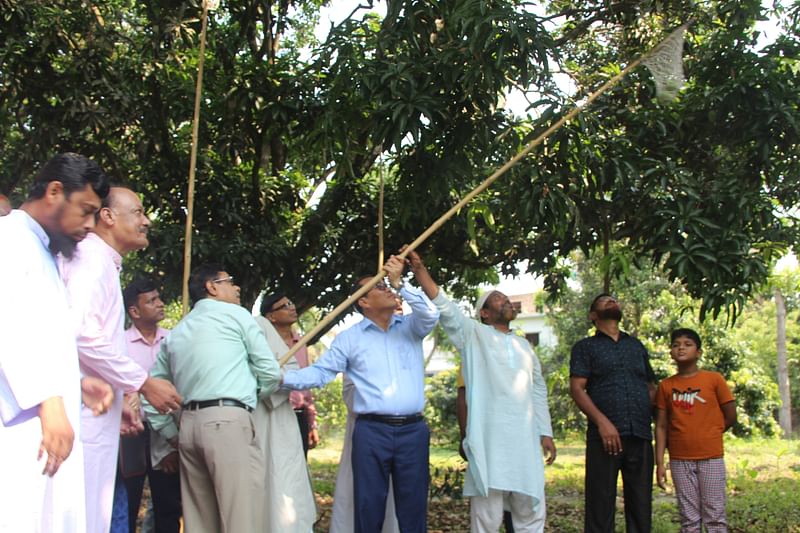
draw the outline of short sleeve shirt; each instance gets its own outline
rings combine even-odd
[[[695,376],[686,377],[675,375],[661,382],[656,397],[656,407],[668,413],[668,446],[670,458],[684,460],[699,460],[717,458],[724,456],[723,443],[723,434],[725,430],[725,422],[721,406],[734,400],[726,381],[720,373],[700,370]]]
[[[570,376],[587,378],[586,390],[595,405],[615,426],[622,437],[636,437],[648,440],[652,439],[652,412],[648,383],[655,383],[655,377],[649,361],[649,355],[640,341],[624,332],[620,332],[620,340],[616,341],[598,330],[593,337],[584,338],[573,346],[570,362]],[[589,420],[587,431],[587,440],[599,439],[598,427]]]

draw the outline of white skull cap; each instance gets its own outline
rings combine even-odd
[[[475,305],[475,312],[476,318],[480,319],[480,312],[490,295],[497,291],[494,289],[490,289],[481,294],[477,301]]]

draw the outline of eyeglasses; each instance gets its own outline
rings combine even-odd
[[[232,285],[234,280],[234,276],[229,276],[224,278],[220,278],[212,280],[212,283],[223,283],[227,282],[231,284]]]
[[[373,289],[377,289],[383,291],[387,291],[391,290],[389,286],[385,282],[381,281],[381,282],[376,283],[373,288]]]
[[[275,312],[286,309],[293,309],[297,306],[291,301],[287,301],[287,302],[277,307],[273,308],[269,311],[274,312]]]

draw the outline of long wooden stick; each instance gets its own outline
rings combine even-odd
[[[378,215],[378,219],[377,223],[378,227],[378,259],[377,270],[381,272],[384,262],[384,229],[383,225],[384,211],[384,172],[382,166],[380,173],[379,198]]]
[[[187,315],[189,308],[189,297],[188,286],[191,267],[192,232],[194,204],[196,164],[198,145],[199,122],[202,90],[206,35],[207,31],[208,0],[204,0],[201,27],[198,72],[196,83],[192,135],[192,141],[188,181],[187,204],[187,215],[185,233],[184,262],[182,292],[182,315]]]
[[[601,95],[614,86],[645,59],[659,49],[661,42],[649,52],[632,61],[626,68],[608,80],[598,89],[589,95],[584,102],[580,103],[528,144],[516,155],[487,178],[440,217],[402,252],[397,256],[403,259],[421,244],[462,208],[527,155],[532,150],[565,124],[574,118]],[[385,276],[385,272],[381,271],[366,283],[346,300],[340,304],[292,347],[279,361],[281,367],[304,345],[321,331],[340,314],[366,293]]]

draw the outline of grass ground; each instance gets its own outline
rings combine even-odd
[[[747,440],[728,438],[725,443],[728,478],[728,518],[731,533],[800,533],[800,441],[790,441],[757,439]],[[582,532],[583,506],[583,442],[577,438],[558,442],[558,458],[555,464],[546,468],[547,530],[560,533]],[[428,516],[429,532],[465,532],[469,530],[469,504],[459,495],[465,464],[454,449],[431,448],[431,497]],[[333,438],[309,453],[310,465],[321,518],[314,529],[320,532],[327,531],[337,468],[341,449],[341,440]],[[666,492],[655,487],[653,533],[678,532],[677,509],[671,485]],[[617,532],[624,531],[621,497],[617,507]]]

